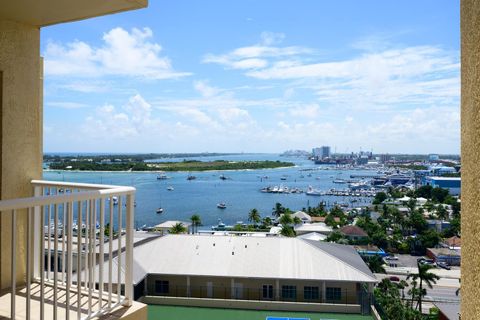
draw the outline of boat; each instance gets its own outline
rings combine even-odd
[[[157,176],[157,180],[164,180],[168,179],[168,176],[164,174],[160,174],[158,175]]]
[[[164,209],[162,208],[157,208],[156,211],[157,214],[159,214],[163,213]]]
[[[339,184],[343,184],[347,183],[347,181],[343,179],[337,179],[333,180],[333,183]]]
[[[217,208],[222,209],[226,209],[227,207],[225,203],[223,202],[217,204]]]
[[[116,196],[114,196],[113,195],[112,200],[114,206],[117,205],[118,205],[118,197]]]
[[[224,175],[223,174],[218,177],[222,180],[227,180],[228,178]]]
[[[196,178],[196,176],[190,175],[187,177],[187,180],[195,180]]]
[[[173,191],[174,189],[174,187],[172,186],[168,186],[167,189],[169,191]]]
[[[288,179],[287,178],[286,176],[282,176],[280,179],[284,181]]]
[[[320,191],[315,189],[311,186],[309,186],[307,190],[306,195],[315,196],[321,196],[324,194]]]

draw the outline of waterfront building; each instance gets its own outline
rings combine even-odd
[[[316,159],[323,159],[330,158],[331,156],[331,150],[330,146],[320,146],[322,147],[317,147],[312,149],[313,157]]]
[[[177,224],[181,223],[186,229],[186,233],[189,233],[192,225],[190,222],[180,221],[174,220],[170,220],[156,225],[152,228],[157,232],[159,232],[163,235],[170,233],[170,230]]]
[[[151,304],[162,304],[276,310],[311,310],[350,313],[368,313],[372,289],[377,280],[353,247],[298,238],[274,237],[214,236],[210,235],[166,235],[134,248],[134,278],[136,298],[143,296],[142,300]]]
[[[428,176],[423,178],[423,185],[429,185],[435,188],[436,187],[445,188],[443,189],[448,189],[450,194],[455,195],[460,195],[461,191],[461,178],[459,177],[450,177],[432,176]]]

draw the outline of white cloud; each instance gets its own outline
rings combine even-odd
[[[306,105],[303,105],[290,109],[289,112],[292,116],[296,117],[315,118],[319,115],[319,111],[320,109],[318,105],[316,104],[310,104]]]
[[[284,39],[286,35],[279,33],[263,32],[261,35],[261,41],[256,44],[235,49],[225,54],[209,54],[205,55],[202,61],[204,63],[216,63],[232,69],[253,69],[253,70],[267,67],[268,63],[267,58],[279,58],[309,53],[313,50],[305,47],[295,46],[278,46]]]
[[[68,109],[76,109],[89,107],[89,105],[81,103],[71,102],[49,102],[45,105],[49,107]]]
[[[44,53],[45,61],[45,75],[51,75],[77,77],[93,77],[113,75],[122,76],[131,76],[152,79],[161,79],[176,78],[190,75],[190,73],[174,71],[169,58],[160,55],[162,49],[160,45],[149,40],[154,36],[152,30],[148,28],[138,29],[134,28],[129,32],[117,26],[103,35],[103,45],[97,48],[78,40],[67,44],[55,43],[49,43]]]
[[[218,94],[220,90],[219,89],[209,85],[207,80],[201,80],[197,81],[194,81],[194,89],[202,95],[203,97],[208,98],[214,96]]]

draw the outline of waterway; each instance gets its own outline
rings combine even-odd
[[[136,196],[135,221],[136,226],[152,226],[167,220],[176,220],[187,221],[195,213],[201,216],[204,230],[217,224],[220,218],[227,225],[232,225],[239,221],[247,222],[249,211],[254,208],[258,209],[262,217],[270,216],[273,208],[277,202],[294,210],[317,205],[322,201],[330,205],[349,202],[353,199],[349,197],[317,196],[308,196],[304,193],[300,194],[272,194],[259,192],[261,188],[268,186],[285,186],[299,188],[305,190],[310,186],[320,190],[343,189],[348,185],[333,184],[333,180],[337,178],[349,179],[351,174],[372,174],[372,171],[360,170],[338,170],[331,166],[328,170],[305,158],[283,157],[272,154],[239,154],[241,155],[189,158],[195,160],[208,161],[220,159],[228,161],[257,160],[289,161],[295,163],[295,167],[255,170],[192,172],[167,172],[167,180],[157,180],[158,173],[150,172],[88,172],[44,171],[44,179],[48,180],[119,185],[134,186],[137,190]],[[369,203],[372,199],[356,198],[354,205],[360,206]],[[227,209],[218,209],[216,204],[223,202],[227,205]],[[156,209],[161,207],[165,210],[162,214],[156,214]],[[186,180],[189,174],[196,176],[196,180]],[[183,159],[166,159],[166,161],[182,161]],[[227,177],[226,181],[219,178],[222,174]],[[173,191],[166,190],[169,186],[173,187]]]

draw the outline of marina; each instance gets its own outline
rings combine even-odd
[[[220,217],[227,226],[246,219],[249,211],[256,207],[262,217],[271,216],[272,210],[277,202],[293,210],[298,210],[323,203],[328,207],[341,204],[344,209],[368,205],[377,191],[389,187],[388,174],[378,174],[379,168],[315,165],[313,161],[299,157],[289,157],[288,161],[296,163],[294,167],[270,169],[191,172],[169,172],[167,179],[156,179],[163,176],[163,173],[153,172],[92,172],[44,171],[44,178],[50,180],[134,186],[137,190],[135,226],[152,226],[166,220],[175,220],[188,221],[193,214],[199,214],[202,219],[203,228],[207,229],[217,224]],[[221,159],[228,161],[257,160],[285,161],[285,157],[272,154],[245,154],[241,155],[222,156]],[[336,179],[346,180],[343,184],[333,183]],[[194,160],[213,160],[208,157],[199,157]],[[221,209],[216,205],[225,203],[226,209]],[[379,183],[373,176],[384,179]],[[118,199],[113,198],[114,205],[118,204]],[[158,208],[162,209],[161,213],[155,214]]]

